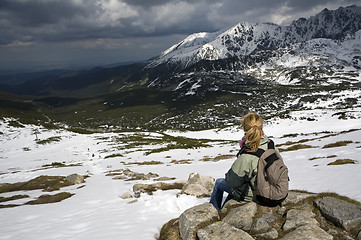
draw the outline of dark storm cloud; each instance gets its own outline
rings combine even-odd
[[[163,5],[168,4],[172,4],[182,2],[186,2],[192,4],[203,2],[200,0],[124,0],[127,4],[135,6],[140,6],[144,8],[148,8],[150,7]],[[215,3],[220,1],[218,0],[206,0],[208,1],[203,1],[208,3]]]
[[[36,0],[32,1],[1,0],[0,5],[0,11],[1,15],[6,17],[14,24],[20,24],[26,27],[33,27],[40,26],[46,24],[53,24],[65,19],[73,18],[75,16],[83,16],[87,18],[89,10],[88,6],[78,6],[72,3],[73,2],[68,0],[58,1],[53,1],[49,2]]]
[[[150,36],[162,36],[170,34],[188,34],[201,31],[215,31],[221,28],[227,27],[240,21],[262,22],[268,20],[278,21],[275,14],[279,8],[291,16],[295,13],[300,12],[311,11],[314,7],[323,5],[344,3],[353,1],[317,0],[290,1],[270,0],[254,0],[250,1],[228,0],[221,1],[209,0],[117,0],[88,1],[80,0],[0,0],[0,25],[2,32],[0,39],[0,44],[9,44],[15,41],[67,41],[94,38],[116,38]],[[286,20],[279,19],[278,23]]]
[[[150,7],[163,5],[167,3],[174,2],[177,0],[169,1],[171,0],[146,0],[148,1],[140,0],[124,0],[124,2],[130,5],[136,6],[140,6],[145,8],[149,8]]]
[[[111,1],[107,0],[99,1],[51,0],[34,0],[30,1],[22,0],[2,0],[0,3],[0,27],[2,31],[0,38],[0,43],[4,45],[17,41],[25,42],[38,41],[67,41],[94,38],[116,38],[131,37],[154,36],[162,36],[170,34],[187,34],[197,31],[212,31],[217,30],[210,20],[206,16],[210,6],[201,1],[182,1],[177,0],[171,1]],[[211,1],[207,3],[216,2],[217,1]]]
[[[90,4],[74,4],[74,2],[70,0],[47,1],[37,0],[28,1],[10,0],[1,0],[0,5],[0,26],[2,30],[0,41],[2,44],[11,42],[11,41],[20,41],[45,40],[60,36],[65,33],[73,33],[73,29],[76,29],[82,19],[86,19],[90,18],[96,14],[94,7]]]
[[[310,17],[325,8],[333,9],[354,4],[360,5],[360,0],[255,0],[249,1],[229,0],[90,0],[0,0],[0,62],[5,61],[12,56],[19,56],[22,50],[26,56],[31,58],[31,54],[26,55],[25,50],[36,46],[37,52],[45,51],[40,57],[44,59],[52,45],[57,47],[52,50],[53,55],[56,56],[56,51],[61,51],[62,56],[69,46],[69,55],[73,54],[75,46],[86,50],[91,48],[102,49],[119,49],[122,56],[131,56],[133,51],[138,53],[137,46],[141,45],[143,52],[149,54],[143,58],[154,56],[188,35],[197,32],[211,32],[230,27],[242,21],[253,22],[272,22],[279,24],[286,25],[300,17]],[[164,46],[156,44],[161,42]]]

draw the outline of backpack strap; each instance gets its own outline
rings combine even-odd
[[[267,171],[267,170],[275,161],[279,159],[276,153],[274,153],[272,154],[266,158],[265,159],[265,160],[267,163],[265,167],[265,171]],[[268,149],[275,149],[275,146],[273,141],[271,140],[269,140],[268,145]]]
[[[245,146],[237,153],[237,157],[239,157],[240,154],[244,153],[256,156],[260,158],[261,156],[265,151],[265,150],[259,148],[256,152],[250,152],[251,149],[249,147]],[[274,142],[270,139],[268,142],[268,149],[275,149]]]
[[[237,156],[237,158],[243,153],[247,153],[247,151],[252,150],[247,146],[243,146],[245,147],[242,147],[239,151],[236,156]]]
[[[275,149],[275,147],[274,142],[270,139],[269,138],[268,145],[268,149]]]
[[[275,161],[279,159],[276,153],[274,153],[272,154],[266,158],[265,159],[265,160],[267,163],[265,167],[265,171],[267,171],[267,170]]]
[[[251,152],[248,150],[252,150],[249,147],[245,146],[238,152],[237,157],[239,157],[239,155],[244,153],[247,154],[253,155],[258,157],[259,159],[261,156],[265,151],[265,150],[259,148],[256,152]],[[279,159],[276,153],[273,153],[264,160],[267,162],[267,163],[265,167],[265,172],[274,162],[275,161]],[[268,142],[268,149],[275,149],[275,147],[274,142],[270,139]]]
[[[244,147],[237,153],[237,157],[239,157],[239,155],[244,154],[242,153],[253,155],[258,157],[262,157],[261,156],[265,151],[263,149],[259,149],[255,152],[250,152],[251,149],[248,147]]]

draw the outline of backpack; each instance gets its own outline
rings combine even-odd
[[[256,189],[251,185],[253,191],[257,201],[262,205],[272,207],[280,205],[283,200],[287,197],[288,193],[288,183],[289,179],[288,174],[288,169],[284,163],[282,158],[278,151],[275,150],[274,142],[271,140],[268,141],[268,150],[259,149],[255,152],[251,152],[246,148],[241,149],[237,156],[240,154],[250,154],[259,157]]]

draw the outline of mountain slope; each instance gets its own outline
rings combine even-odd
[[[213,33],[198,33],[190,35],[182,41],[163,52],[160,56],[148,62],[147,67],[150,71],[157,68],[169,70],[161,72],[163,75],[148,79],[148,87],[173,91],[180,97],[193,96],[203,97],[208,94],[216,92],[220,93],[231,92],[243,93],[249,91],[251,86],[264,86],[276,84],[289,85],[318,86],[332,85],[336,89],[341,85],[359,88],[361,80],[361,6],[351,6],[331,11],[327,9],[307,19],[303,18],[296,20],[288,26],[280,26],[270,23],[250,23],[242,22],[228,29]]]
[[[338,40],[342,40],[347,36],[356,32],[361,29],[361,7],[355,6],[351,6],[331,11],[326,9],[318,14],[307,19],[303,18],[293,22],[290,26],[280,26],[270,23],[252,23],[242,22],[234,26],[229,29],[213,33],[197,33],[191,35],[179,43],[166,50],[155,59],[149,62],[148,67],[151,68],[163,63],[176,63],[185,68],[201,60],[214,60],[223,59],[236,56],[240,57],[253,54],[258,51],[266,49],[270,49],[274,50],[283,47],[317,38],[326,38]]]

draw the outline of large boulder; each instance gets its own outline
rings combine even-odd
[[[284,240],[333,240],[333,236],[324,231],[323,229],[315,225],[303,225],[285,235],[285,236],[279,239]]]
[[[211,196],[211,193],[213,189],[215,183],[215,179],[211,177],[207,176],[201,176],[200,174],[196,173],[191,173],[187,181],[183,187],[182,190],[182,194],[186,194],[198,197],[207,197]]]
[[[66,180],[74,184],[77,184],[84,183],[84,177],[80,175],[76,174],[70,174],[72,175],[68,175],[66,178]]]
[[[276,229],[272,228],[270,224],[276,220],[277,220],[277,217],[268,214],[264,214],[259,218],[254,219],[253,223],[250,230],[250,233],[255,236],[258,237],[269,239],[277,239],[279,235]]]
[[[315,214],[310,210],[304,210],[292,209],[287,212],[287,219],[283,227],[284,232],[285,231],[288,231],[294,228],[305,225],[314,225],[318,226],[319,225],[317,221],[314,217],[315,217]]]
[[[359,230],[361,229],[361,206],[333,197],[324,197],[314,201],[315,206],[319,209],[323,216],[328,220],[332,222],[336,225],[348,231],[350,231],[354,229]]]
[[[197,231],[197,236],[199,240],[233,240],[237,239],[248,240],[254,240],[254,238],[246,232],[242,230],[236,228],[232,226],[225,222],[221,221],[222,222],[216,222],[204,228]]]
[[[313,193],[297,192],[291,192],[291,190],[288,194],[287,198],[283,201],[282,205],[292,204],[296,204],[305,199],[314,196],[318,195]]]
[[[211,203],[206,203],[204,204],[198,205],[188,209],[180,215],[179,220],[179,227],[180,235],[183,240],[192,240],[196,238],[196,234],[197,230],[201,228],[201,226],[210,224],[219,220],[219,216],[218,212]]]
[[[264,214],[259,218],[255,219],[252,225],[251,230],[251,231],[256,232],[267,230],[270,228],[270,223],[276,220],[277,218],[274,216],[268,214]]]
[[[257,204],[253,202],[250,202],[246,204],[236,208],[232,209],[228,214],[223,220],[224,221],[237,228],[248,231],[250,230],[253,222],[253,218],[257,211]]]

